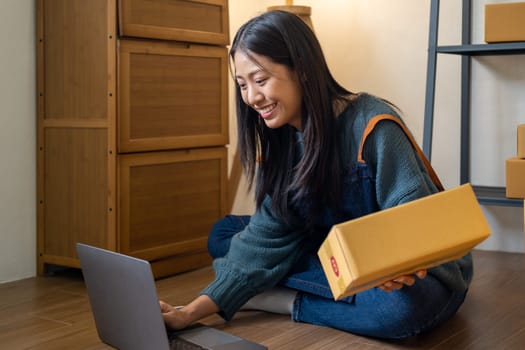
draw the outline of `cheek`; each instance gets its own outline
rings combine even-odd
[[[241,90],[240,92],[240,96],[243,102],[248,105],[247,99],[247,95],[246,91]]]
[[[303,97],[301,93],[299,93],[296,89],[296,93],[293,96],[294,104],[296,109],[300,110],[302,105],[302,97]]]
[[[287,97],[288,103],[289,103],[289,107],[294,109],[295,110],[301,107],[303,94],[302,93],[302,88],[298,82],[293,80],[291,80],[285,91],[283,91]]]

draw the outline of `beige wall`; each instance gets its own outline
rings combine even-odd
[[[367,91],[391,100],[404,111],[407,123],[419,142],[422,138],[428,30],[429,0],[301,0],[294,3],[313,7],[312,21],[334,74],[343,85],[354,91]],[[0,282],[32,276],[35,272],[36,233],[35,204],[35,81],[34,0],[1,0],[0,5],[0,44],[2,51],[0,58],[0,120],[0,180]],[[525,123],[525,99],[517,100],[525,91],[525,70],[522,56],[477,58],[473,65],[474,80],[473,109],[476,119],[473,141],[473,180],[485,185],[504,185],[504,159],[512,155],[515,136],[512,132],[514,123]],[[459,57],[439,56],[438,66],[433,163],[447,188],[457,185],[459,169]],[[495,234],[480,248],[510,251],[523,251],[523,208],[483,207]],[[440,44],[459,44],[460,0],[442,0]],[[230,22],[233,34],[243,22],[272,5],[283,5],[285,1],[253,0],[230,0]],[[483,0],[475,0],[474,42],[483,42]],[[252,199],[242,187],[237,195],[233,211],[237,213],[250,213],[253,209]],[[230,103],[230,113],[232,120],[232,155],[235,144],[234,105]]]
[[[0,147],[0,282],[31,276],[35,274],[36,248],[36,211],[35,204],[36,180],[35,146],[36,142],[35,91],[35,52],[34,23],[35,9],[34,0],[1,0],[0,6]]]
[[[391,100],[403,110],[406,121],[418,141],[422,141],[425,94],[430,0],[300,0],[293,4],[311,6],[313,24],[333,73],[342,84],[353,91],[367,91]],[[525,95],[525,64],[523,56],[477,58],[473,60],[473,76],[472,109],[473,113],[472,160],[472,182],[479,185],[504,186],[504,160],[514,155],[516,142],[515,125],[525,122],[525,99],[519,97]],[[447,188],[459,185],[459,150],[460,56],[439,55],[438,60],[433,155],[432,162]],[[522,252],[524,248],[522,208],[483,206],[484,211],[495,234],[478,247],[484,249]],[[439,42],[442,46],[460,44],[461,2],[457,0],[441,0]],[[264,10],[268,5],[283,5],[285,1],[258,1],[230,0],[233,33],[240,23],[236,18],[247,17]],[[473,43],[483,43],[483,19],[484,3],[505,2],[509,0],[473,0]],[[240,213],[250,212],[253,206],[251,197],[239,192],[233,210]],[[235,6],[239,9],[239,15],[233,15]]]

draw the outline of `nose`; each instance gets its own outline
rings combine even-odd
[[[247,89],[246,96],[246,100],[247,104],[251,106],[255,106],[260,102],[264,100],[263,94],[261,92],[257,87],[248,87]]]

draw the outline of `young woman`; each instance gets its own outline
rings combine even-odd
[[[381,99],[364,93],[354,94],[337,83],[329,71],[319,43],[310,28],[297,16],[282,11],[271,11],[252,19],[241,27],[235,37],[230,52],[237,86],[236,91],[240,158],[250,183],[255,183],[256,211],[253,216],[227,216],[216,224],[210,233],[208,249],[214,259],[215,279],[192,302],[182,308],[175,308],[160,301],[165,323],[173,329],[183,328],[204,317],[217,312],[228,321],[242,307],[290,314],[293,320],[332,327],[361,335],[389,339],[402,339],[427,331],[451,317],[463,303],[472,275],[472,263],[470,254],[458,260],[409,276],[401,276],[380,286],[335,302],[316,254],[331,227],[335,224],[435,193],[439,190],[439,183],[429,175],[429,171],[393,105]]]

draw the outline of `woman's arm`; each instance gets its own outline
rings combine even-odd
[[[215,280],[200,293],[209,296],[218,306],[222,317],[229,320],[239,308],[255,295],[273,287],[289,272],[294,265],[306,252],[311,250],[310,244],[305,233],[297,219],[291,218],[287,224],[275,216],[271,209],[271,201],[268,196],[254,215],[245,229],[234,236],[231,241],[229,252],[225,257],[215,259],[213,263],[215,274]]]

